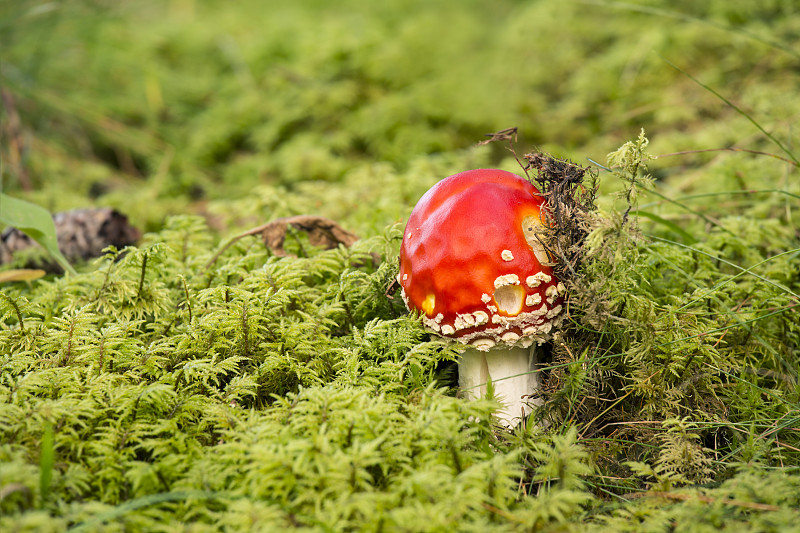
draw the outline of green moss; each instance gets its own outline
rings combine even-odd
[[[136,247],[112,250],[76,275],[4,286],[0,300],[0,531],[306,530],[311,531],[782,530],[796,528],[800,357],[797,170],[791,162],[797,55],[788,45],[799,24],[791,2],[607,3],[405,1],[385,3],[311,1],[277,5],[177,1],[123,5],[18,2],[0,6],[0,85],[15,101],[0,114],[3,191],[58,210],[95,203],[119,208],[148,233]],[[519,172],[516,160],[500,145],[474,147],[484,134],[519,125],[520,142],[576,160],[597,160],[645,127],[650,134],[624,144],[599,175],[599,210],[584,222],[589,233],[582,270],[570,285],[569,322],[551,345],[542,371],[547,387],[535,423],[510,434],[492,425],[492,402],[456,398],[457,349],[428,334],[392,291],[403,220],[419,197],[441,177],[469,168],[496,166]],[[302,239],[287,246],[299,257],[274,257],[256,237],[241,239],[211,262],[229,236],[279,217],[306,213],[328,216],[362,237],[351,249],[313,250]],[[734,147],[743,151],[663,154]],[[685,73],[727,98],[743,115]],[[22,133],[9,127],[16,112]]]

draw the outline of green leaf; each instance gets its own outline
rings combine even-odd
[[[0,222],[16,228],[25,233],[41,246],[47,250],[63,269],[71,274],[77,274],[61,252],[58,245],[55,226],[52,219],[52,215],[45,209],[35,204],[0,193]]]

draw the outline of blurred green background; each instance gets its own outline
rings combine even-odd
[[[447,0],[240,2],[182,0],[117,2],[97,0],[27,1],[0,2],[0,84],[5,100],[0,112],[3,190],[56,211],[96,204],[117,207],[142,229],[157,230],[169,214],[202,213],[223,233],[294,213],[316,213],[332,216],[359,234],[375,234],[406,216],[418,197],[436,180],[466,168],[493,165],[519,171],[504,146],[474,147],[485,134],[514,126],[520,129],[519,152],[539,149],[586,164],[605,161],[605,154],[646,128],[654,154],[735,146],[784,154],[749,120],[701,85],[706,84],[731,101],[791,149],[800,103],[797,98],[800,24],[795,0],[646,1],[638,2],[575,1]],[[653,167],[664,186],[687,192],[716,187],[710,164],[768,167],[756,177],[745,171],[735,189],[781,179],[786,168],[762,159],[707,153],[666,159]]]

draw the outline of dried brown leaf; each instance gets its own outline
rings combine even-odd
[[[234,237],[228,242],[210,259],[204,268],[209,269],[226,250],[241,238],[260,234],[265,245],[274,255],[281,257],[290,256],[283,247],[289,231],[294,230],[306,232],[310,245],[326,249],[331,249],[341,245],[348,247],[358,240],[358,236],[344,229],[337,223],[329,219],[314,215],[299,215],[277,219],[246,231]],[[376,265],[381,259],[373,254],[373,261]]]
[[[309,243],[314,246],[326,249],[336,248],[340,243],[348,247],[358,240],[357,236],[339,226],[336,222],[323,217],[311,215],[300,215],[275,220],[260,227],[260,232],[265,245],[277,256],[283,257],[288,255],[284,248],[285,239],[290,228],[304,232],[308,235]]]

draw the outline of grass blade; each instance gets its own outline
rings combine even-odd
[[[768,132],[755,120],[747,113],[711,87],[703,83],[683,69],[662,56],[662,58],[665,62],[714,95],[749,121],[760,131],[765,135],[787,155],[796,166],[800,166],[800,160],[782,143],[778,139]]]

